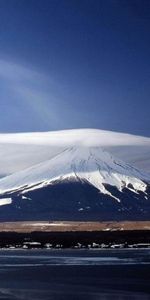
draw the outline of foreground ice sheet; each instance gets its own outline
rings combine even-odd
[[[114,299],[121,300],[149,300],[150,296],[149,277],[150,277],[149,258],[149,250],[105,250],[98,251],[76,250],[69,250],[53,251],[45,250],[40,251],[36,250],[30,251],[25,250],[13,251],[15,250],[5,251],[1,250],[0,255],[1,262],[0,269],[0,299],[14,300],[18,299],[29,300],[72,300],[76,299],[91,300],[110,300]]]

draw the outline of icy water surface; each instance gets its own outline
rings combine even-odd
[[[0,250],[0,300],[4,299],[11,300],[19,299],[24,300],[86,300],[111,300],[109,299],[125,300],[129,299],[146,300],[150,299],[150,250],[137,250],[133,249],[127,250],[122,249],[120,250]]]

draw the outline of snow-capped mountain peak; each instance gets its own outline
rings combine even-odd
[[[101,147],[116,157],[132,165],[149,173],[150,171],[150,138],[128,134],[102,130],[98,129],[74,129],[72,130],[55,131],[45,132],[17,133],[5,134],[0,134],[0,178],[6,176],[51,159],[64,150],[73,146],[76,147]]]
[[[145,182],[150,180],[147,175],[125,163],[115,158],[101,147],[95,147],[73,146],[65,149],[51,159],[27,169],[1,179],[0,182],[0,190],[1,194],[7,191],[12,191],[20,188],[22,193],[33,190],[36,184],[36,189],[47,185],[52,184],[56,181],[70,180],[75,180],[86,181],[98,189],[101,193],[110,195],[111,196],[118,201],[121,201],[107,189],[107,185],[115,186],[121,192],[125,187],[137,193],[139,191],[145,192],[147,185]]]

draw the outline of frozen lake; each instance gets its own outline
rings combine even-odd
[[[28,300],[34,299],[39,300],[85,300],[103,300],[116,299],[121,300],[133,299],[146,300],[150,299],[150,250],[146,249],[114,250],[108,250],[0,250],[0,299],[4,299],[15,300],[15,299]]]

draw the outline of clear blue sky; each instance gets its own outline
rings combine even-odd
[[[72,128],[96,128],[133,133],[141,135],[150,136],[150,6],[150,0],[36,0],[0,0],[0,132],[35,131],[54,130]]]

